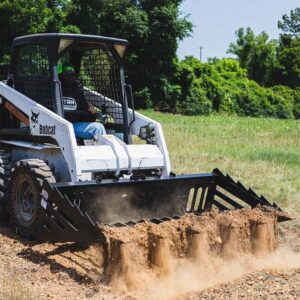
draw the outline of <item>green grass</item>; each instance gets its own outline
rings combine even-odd
[[[142,111],[142,113],[160,122],[163,127],[170,155],[173,171],[178,174],[183,173],[196,173],[209,172],[216,167],[238,179],[247,186],[251,186],[254,190],[292,212],[300,213],[300,122],[295,120],[289,120],[267,119],[226,116],[192,117],[158,113],[151,110]]]

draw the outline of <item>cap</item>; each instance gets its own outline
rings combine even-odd
[[[57,68],[58,74],[65,75],[71,74],[75,74],[75,69],[73,65],[69,63],[63,63],[65,64],[58,63]]]

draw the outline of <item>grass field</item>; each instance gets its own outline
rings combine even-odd
[[[178,174],[183,173],[190,173],[209,172],[216,167],[238,179],[247,186],[251,186],[254,190],[292,212],[300,213],[300,122],[293,120],[263,119],[226,116],[192,117],[158,113],[151,110],[142,111],[142,113],[162,123],[170,154],[173,171]]]

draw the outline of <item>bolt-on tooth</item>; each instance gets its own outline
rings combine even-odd
[[[161,220],[156,218],[152,218],[151,220],[150,218],[150,222],[154,223],[155,224],[160,224],[162,221]]]
[[[125,227],[126,225],[126,224],[120,222],[112,224],[113,227]]]
[[[260,197],[250,188],[249,187],[248,192],[249,192],[254,196],[258,198]]]
[[[226,179],[232,183],[236,183],[233,178],[229,175],[227,173],[226,178]]]
[[[125,224],[128,226],[133,226],[137,224],[137,223],[133,221],[130,221]]]
[[[218,168],[214,168],[216,169],[213,169],[213,173],[214,173],[222,177],[226,177],[225,176]]]
[[[269,205],[270,205],[270,203],[262,194],[260,198],[264,203],[264,204]],[[274,203],[273,206],[277,208],[279,207]]]
[[[146,219],[142,219],[136,222],[138,225],[138,223],[142,223],[148,221]]]
[[[275,204],[277,203],[273,203],[272,206],[274,208],[277,210],[281,210],[280,211],[282,210]]]
[[[236,183],[238,187],[243,188],[241,189],[247,190],[247,189],[240,181],[236,181],[238,182]]]

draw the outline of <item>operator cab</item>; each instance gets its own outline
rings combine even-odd
[[[122,139],[126,144],[131,144],[130,127],[133,121],[129,119],[127,98],[129,98],[131,108],[133,104],[130,86],[125,84],[124,71],[124,56],[128,42],[124,40],[97,36],[53,33],[26,36],[14,39],[12,51],[12,61],[8,79],[8,83],[20,92],[59,115],[69,120],[76,121],[77,108],[75,100],[62,94],[61,67],[66,64],[73,66],[75,75],[83,86],[85,99],[98,111],[94,121],[103,123],[108,134],[113,134]]]

